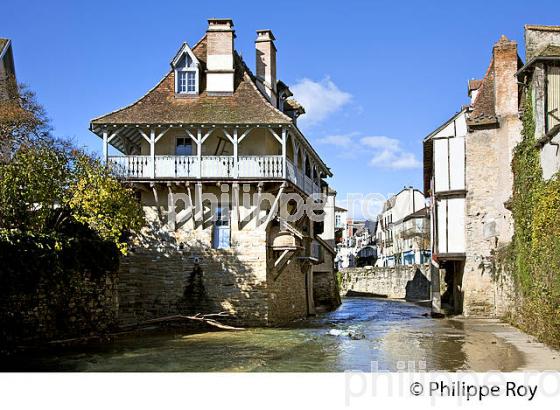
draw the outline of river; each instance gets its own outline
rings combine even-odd
[[[49,371],[198,371],[258,372],[267,371],[326,372],[352,370],[370,371],[371,367],[381,370],[407,370],[450,371],[465,370],[486,371],[490,370],[513,371],[523,364],[523,358],[513,345],[483,329],[470,328],[461,320],[429,318],[429,309],[402,301],[366,298],[346,298],[337,310],[298,322],[287,328],[259,328],[233,332],[219,331],[192,333],[173,331],[150,333],[118,338],[109,343],[75,347],[61,351],[42,352],[13,358],[8,366],[10,370]]]

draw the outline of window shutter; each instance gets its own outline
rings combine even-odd
[[[560,66],[548,66],[547,85],[547,129],[549,130],[560,123]]]

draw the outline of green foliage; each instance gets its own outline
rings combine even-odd
[[[340,291],[342,288],[343,276],[342,272],[338,271],[336,273],[337,289],[340,293]]]
[[[68,153],[56,146],[48,146],[40,144],[32,147],[22,147],[8,163],[0,165],[0,227],[7,229],[20,229],[33,232],[45,232],[53,230],[49,223],[60,210],[60,202],[70,174],[70,163]]]
[[[122,233],[128,230],[139,230],[143,223],[143,212],[137,201],[131,188],[127,188],[112,176],[107,168],[102,166],[98,161],[87,156],[80,154],[77,158],[75,166],[74,180],[67,191],[63,201],[69,206],[73,217],[79,222],[88,226],[93,230],[103,239],[115,243],[121,252],[125,254],[127,249],[126,242],[122,240]]]
[[[131,189],[125,186],[110,174],[109,170],[96,160],[79,151],[55,144],[35,144],[31,146],[21,146],[9,162],[0,165],[0,230],[57,236],[65,231],[68,226],[77,222],[89,228],[102,239],[114,243],[122,253],[126,253],[126,239],[123,234],[130,230],[135,230],[141,227],[143,219],[142,210]]]
[[[523,126],[522,140],[515,149],[512,165],[514,176],[512,207],[515,230],[511,248],[508,253],[515,285],[520,297],[521,302],[518,306],[518,317],[513,319],[525,330],[536,335],[539,339],[555,346],[560,346],[560,179],[558,175],[546,182],[542,178],[538,149],[535,139],[535,125],[533,115],[531,93],[529,90],[526,97],[525,110],[522,118]]]

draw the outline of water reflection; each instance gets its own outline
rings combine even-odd
[[[305,321],[301,321],[288,328],[262,328],[236,332],[213,332],[190,334],[180,332],[151,334],[119,339],[109,344],[76,348],[69,351],[16,358],[8,366],[10,370],[113,371],[314,371],[334,371],[355,370],[370,371],[372,362],[376,362],[380,370],[400,370],[410,364],[418,367],[418,362],[424,362],[427,370],[477,370],[513,370],[521,365],[521,356],[512,346],[485,332],[452,320],[433,320],[428,317],[429,309],[404,302],[378,299],[350,298],[345,300],[338,310]]]

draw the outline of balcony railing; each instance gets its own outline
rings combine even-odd
[[[234,179],[238,178],[271,179],[283,179],[283,157],[279,155],[259,156],[239,156],[236,169],[234,156],[203,156],[199,157],[195,156],[155,155],[155,165],[151,156],[129,155],[127,156],[109,156],[108,161],[115,173],[123,178],[143,180],[172,178],[176,179],[219,178]],[[295,184],[308,194],[321,192],[319,186],[309,177],[303,174],[291,161],[287,160],[286,167],[287,173],[286,178]]]

